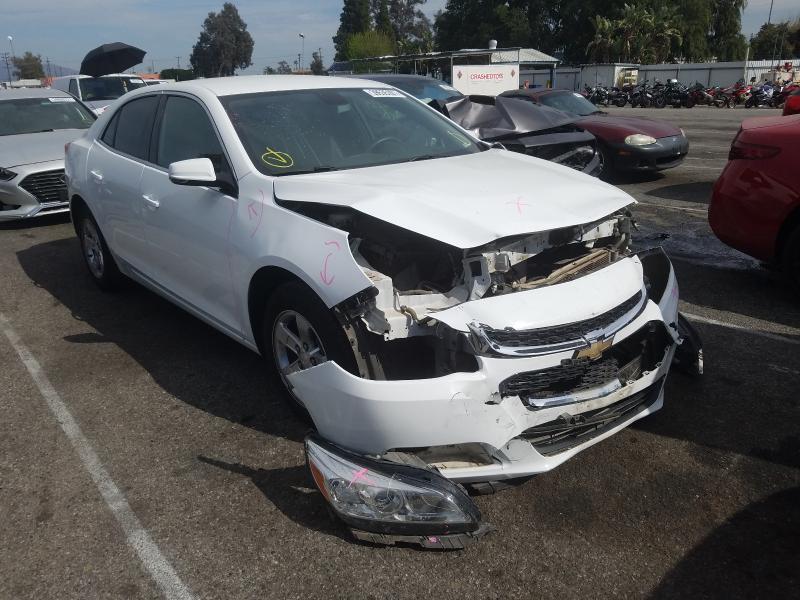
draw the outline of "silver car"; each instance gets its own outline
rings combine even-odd
[[[65,145],[81,137],[96,119],[93,113],[68,93],[52,89],[23,89],[19,90],[0,90],[0,221],[10,220],[68,211],[64,165]]]

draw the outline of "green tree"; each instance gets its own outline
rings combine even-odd
[[[233,75],[236,69],[244,69],[252,64],[251,60],[254,43],[253,38],[247,30],[247,25],[241,18],[236,8],[232,3],[226,2],[219,13],[209,12],[203,24],[203,28],[190,56],[190,61],[196,74],[208,77],[216,77]]]
[[[679,23],[679,28],[682,34],[681,55],[688,62],[703,62],[711,57],[711,52],[708,43],[708,34],[711,28],[711,22],[713,13],[711,0],[678,0],[677,11],[680,16]]]
[[[714,10],[711,23],[712,27],[709,42],[709,47],[719,61],[729,61],[744,60],[748,41],[741,32],[741,19],[742,13],[748,0],[714,0]]]
[[[277,73],[276,69],[271,66],[267,66],[263,68],[262,73],[264,75],[273,75]]]
[[[290,65],[285,60],[281,60],[278,64],[277,70],[277,74],[292,74],[292,70]]]
[[[19,79],[39,79],[44,77],[45,75],[40,55],[34,55],[31,51],[26,51],[22,57],[16,56],[12,58],[13,66],[13,76]]]
[[[322,60],[319,52],[312,52],[312,61],[310,65],[310,69],[314,75],[324,75],[326,74]]]
[[[335,61],[345,60],[347,56],[347,50],[348,38],[353,35],[366,32],[371,29],[370,7],[369,0],[344,0],[342,11],[340,15],[340,25],[333,40],[336,51]]]
[[[379,0],[373,14],[376,30],[385,34],[391,37],[394,37],[394,31],[392,27],[392,23],[390,18],[389,11],[388,0]]]
[[[381,56],[392,54],[393,50],[393,46],[391,38],[385,34],[377,31],[368,31],[351,35],[348,39],[346,51],[346,59],[349,60]]]
[[[616,22],[606,17],[596,15],[592,23],[595,31],[594,39],[587,46],[586,50],[588,57],[591,62],[597,62],[610,63],[613,49],[615,44],[616,36]]]
[[[185,81],[195,79],[195,75],[193,69],[181,69],[169,68],[161,71],[159,75],[160,79],[173,79],[177,81]]]
[[[754,60],[777,60],[794,56],[798,56],[797,52],[800,48],[796,48],[792,38],[792,33],[797,33],[791,31],[792,24],[788,22],[763,24],[756,35],[750,39],[750,58]],[[799,23],[794,23],[796,28]]]
[[[390,21],[393,30],[393,34],[399,53],[422,53],[432,51],[434,46],[434,37],[431,22],[421,9],[426,0],[389,0],[388,4]]]

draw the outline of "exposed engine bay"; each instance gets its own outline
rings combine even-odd
[[[477,368],[473,357],[450,338],[442,347],[442,328],[436,319],[436,313],[469,301],[543,287],[576,279],[609,265],[627,255],[634,223],[629,210],[623,209],[598,221],[577,226],[501,239],[477,248],[463,249],[405,230],[350,208],[302,202],[280,201],[286,208],[348,232],[351,253],[374,286],[370,294],[361,294],[340,306],[341,318],[349,322],[354,343],[363,353],[372,355],[373,365],[364,365],[362,376],[379,379],[431,377],[455,371],[471,371]],[[403,361],[392,360],[395,351],[403,354]]]

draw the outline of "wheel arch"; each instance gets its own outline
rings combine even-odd
[[[92,214],[85,200],[79,195],[75,194],[70,199],[69,207],[71,219],[76,235],[79,235],[78,227],[79,223],[79,217],[84,214]]]
[[[264,356],[265,350],[261,336],[264,317],[264,307],[269,299],[279,287],[290,282],[301,282],[311,294],[316,292],[300,277],[283,267],[271,265],[259,268],[252,276],[248,287],[247,299],[248,319],[253,337],[260,353]]]
[[[780,228],[776,239],[775,252],[775,261],[779,263],[783,260],[783,254],[787,241],[794,230],[800,228],[800,205],[797,205],[784,221]]]

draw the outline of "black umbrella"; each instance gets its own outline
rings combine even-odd
[[[113,73],[120,73],[142,62],[146,52],[138,48],[119,42],[101,45],[91,51],[83,58],[79,73],[96,77]]]

